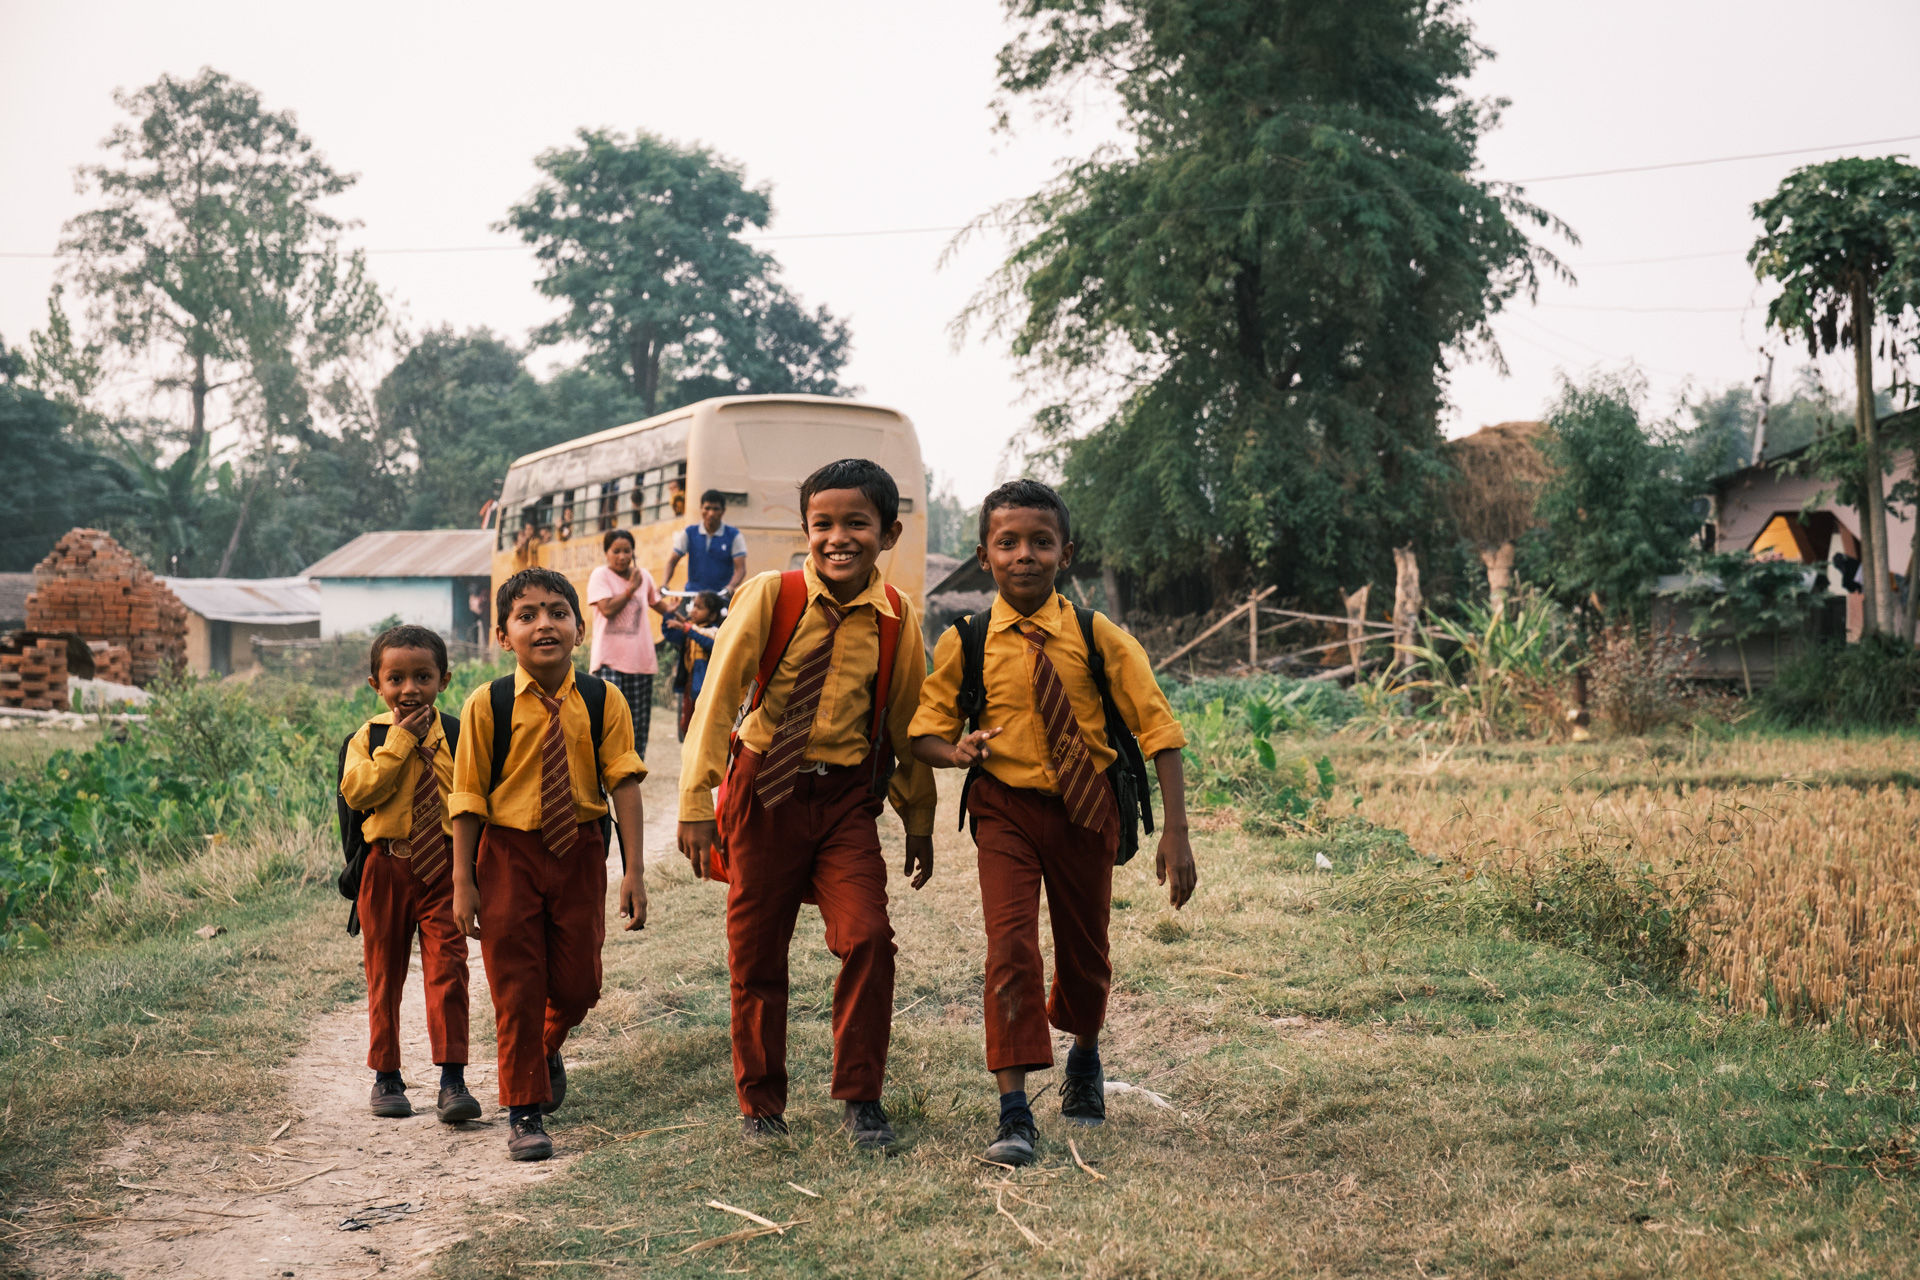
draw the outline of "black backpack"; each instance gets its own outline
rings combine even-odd
[[[358,734],[357,730],[343,742],[340,750],[336,775],[336,801],[345,865],[336,883],[340,894],[354,904],[350,909],[347,925],[348,936],[358,936],[360,929],[357,913],[357,902],[366,856],[371,848],[363,835],[363,823],[368,814],[351,808],[338,791],[344,776],[344,764],[350,744]],[[459,719],[443,710],[439,714],[447,751],[456,750],[460,727]],[[376,723],[367,726],[369,754],[384,745],[390,725]]]
[[[492,720],[492,761],[489,794],[498,789],[502,779],[505,759],[510,747],[511,719],[515,694],[515,675],[507,675],[492,681],[488,687]],[[608,683],[599,677],[576,671],[575,682],[589,713],[590,735],[597,755],[604,738]],[[612,819],[610,805],[598,824],[604,847],[611,842]],[[624,839],[620,850],[623,872],[625,868]],[[608,798],[602,787],[603,802]]]
[[[1087,650],[1089,671],[1102,700],[1107,740],[1117,757],[1105,773],[1113,790],[1119,815],[1120,833],[1115,865],[1127,863],[1138,850],[1141,831],[1154,831],[1146,764],[1137,739],[1126,724],[1112,696],[1104,655],[1094,640],[1093,611],[1075,605],[1076,616]],[[991,615],[985,611],[956,620],[951,626],[959,635],[963,658],[962,678],[956,699],[958,711],[966,718],[969,732],[977,730],[986,706],[984,653]],[[967,795],[983,767],[977,764],[968,770],[960,798],[960,821],[968,824]]]

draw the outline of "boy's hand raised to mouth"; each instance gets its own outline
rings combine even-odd
[[[404,730],[419,741],[424,741],[435,716],[435,709],[433,703],[426,703],[406,713],[403,717],[396,715],[395,727]]]

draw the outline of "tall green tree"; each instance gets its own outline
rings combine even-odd
[[[1525,549],[1527,575],[1545,585],[1564,603],[1577,608],[1597,599],[1604,620],[1623,615],[1645,623],[1655,579],[1678,568],[1701,519],[1692,506],[1697,483],[1685,451],[1675,443],[1654,438],[1641,423],[1642,386],[1629,375],[1601,375],[1583,385],[1564,381],[1546,420],[1548,429],[1538,442],[1553,471],[1534,508],[1542,526]]]
[[[231,570],[253,502],[285,477],[282,453],[314,426],[317,399],[340,364],[381,322],[384,310],[359,253],[341,248],[342,223],[320,207],[355,181],[329,165],[289,112],[268,111],[256,89],[205,68],[190,80],[167,76],[114,100],[129,116],[102,143],[114,158],[82,171],[82,183],[98,205],[68,222],[61,246],[66,273],[85,298],[98,333],[127,366],[162,368],[157,386],[186,392],[187,420],[174,442],[189,459],[208,449],[210,398],[225,389],[244,434],[237,501],[223,513],[231,520],[216,572]],[[212,544],[201,530],[190,539],[200,549]]]
[[[708,394],[800,391],[844,395],[837,376],[849,355],[848,329],[822,307],[809,312],[785,291],[772,258],[743,239],[745,233],[768,226],[771,216],[770,188],[749,186],[740,166],[700,147],[683,147],[641,130],[630,139],[614,131],[581,129],[577,147],[551,149],[536,158],[542,181],[501,223],[533,246],[546,271],[537,287],[567,306],[564,316],[536,332],[537,342],[584,341],[598,370],[625,379],[648,415]]]
[[[1894,326],[1911,328],[1913,306],[1920,301],[1920,169],[1894,157],[1841,159],[1805,167],[1789,175],[1774,194],[1753,207],[1764,229],[1747,257],[1758,278],[1778,283],[1782,292],[1769,304],[1769,324],[1804,339],[1812,353],[1850,347],[1855,365],[1855,430],[1859,447],[1865,631],[1894,634],[1897,603],[1892,593],[1884,479],[1887,468],[1877,427],[1873,367],[1873,334],[1877,314]]]
[[[27,572],[70,527],[104,520],[117,510],[120,492],[116,467],[72,435],[64,406],[26,384],[30,361],[0,340],[0,457],[7,460],[2,490],[7,519],[0,527],[0,572]]]
[[[998,57],[1003,113],[1018,99],[1065,117],[1114,95],[1129,139],[1066,167],[1045,189],[989,218],[1012,226],[1017,247],[960,323],[985,320],[1010,336],[1014,353],[1060,392],[1037,419],[1094,552],[1138,576],[1162,602],[1261,580],[1324,602],[1367,579],[1392,580],[1391,546],[1436,535],[1445,465],[1438,421],[1449,367],[1476,348],[1495,356],[1489,317],[1555,263],[1521,229],[1559,225],[1515,191],[1473,176],[1480,138],[1497,122],[1499,103],[1466,99],[1462,86],[1484,54],[1451,0],[1006,0],[1020,33]]]

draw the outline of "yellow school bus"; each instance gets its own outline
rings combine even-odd
[[[638,560],[666,590],[684,585],[685,561],[670,582],[662,580],[675,532],[699,521],[699,495],[713,488],[727,494],[726,522],[740,529],[747,543],[747,575],[799,567],[807,553],[798,500],[798,484],[817,467],[842,458],[865,457],[888,469],[900,487],[903,536],[878,562],[885,579],[924,611],[926,524],[925,474],[915,431],[908,417],[890,408],[843,399],[797,394],[714,398],[523,456],[510,464],[491,522],[496,530],[491,582],[494,592],[517,570],[536,564],[562,571],[585,599],[588,576],[603,561],[602,536],[612,528],[631,530]]]

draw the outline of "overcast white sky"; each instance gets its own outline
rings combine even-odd
[[[1029,413],[1013,364],[996,344],[952,349],[947,326],[995,263],[994,244],[980,241],[939,270],[949,234],[823,235],[953,226],[1037,186],[1057,165],[1109,135],[1097,122],[1073,135],[1028,123],[1012,139],[990,133],[993,57],[1007,34],[995,1],[675,4],[627,1],[540,6],[341,0],[321,7],[208,2],[55,4],[0,0],[0,254],[50,254],[63,221],[83,207],[71,179],[117,119],[111,92],[211,65],[258,87],[272,108],[291,108],[334,165],[362,176],[336,210],[365,224],[355,235],[372,250],[510,245],[499,252],[377,253],[373,270],[411,327],[484,325],[516,339],[550,315],[530,255],[488,228],[532,185],[531,157],[585,125],[642,128],[712,146],[775,187],[774,248],[795,291],[851,319],[855,342],[850,380],[916,419],[928,462],[974,501],[992,484],[1003,445]],[[1893,56],[1920,43],[1920,5],[1884,0],[1832,0],[1817,6],[1773,0],[1479,0],[1466,8],[1496,55],[1472,88],[1513,102],[1483,153],[1488,176],[1516,179],[1920,134],[1920,110]],[[1755,230],[1748,211],[1791,167],[1847,151],[1828,151],[1642,174],[1530,183],[1529,193],[1579,231],[1577,289],[1554,285],[1498,323],[1511,376],[1475,364],[1453,378],[1449,434],[1541,412],[1559,373],[1637,361],[1662,412],[1686,390],[1749,381],[1759,369],[1765,302],[1743,260]],[[0,255],[0,336],[15,344],[42,323],[52,261]],[[1863,149],[1920,153],[1920,141]]]

